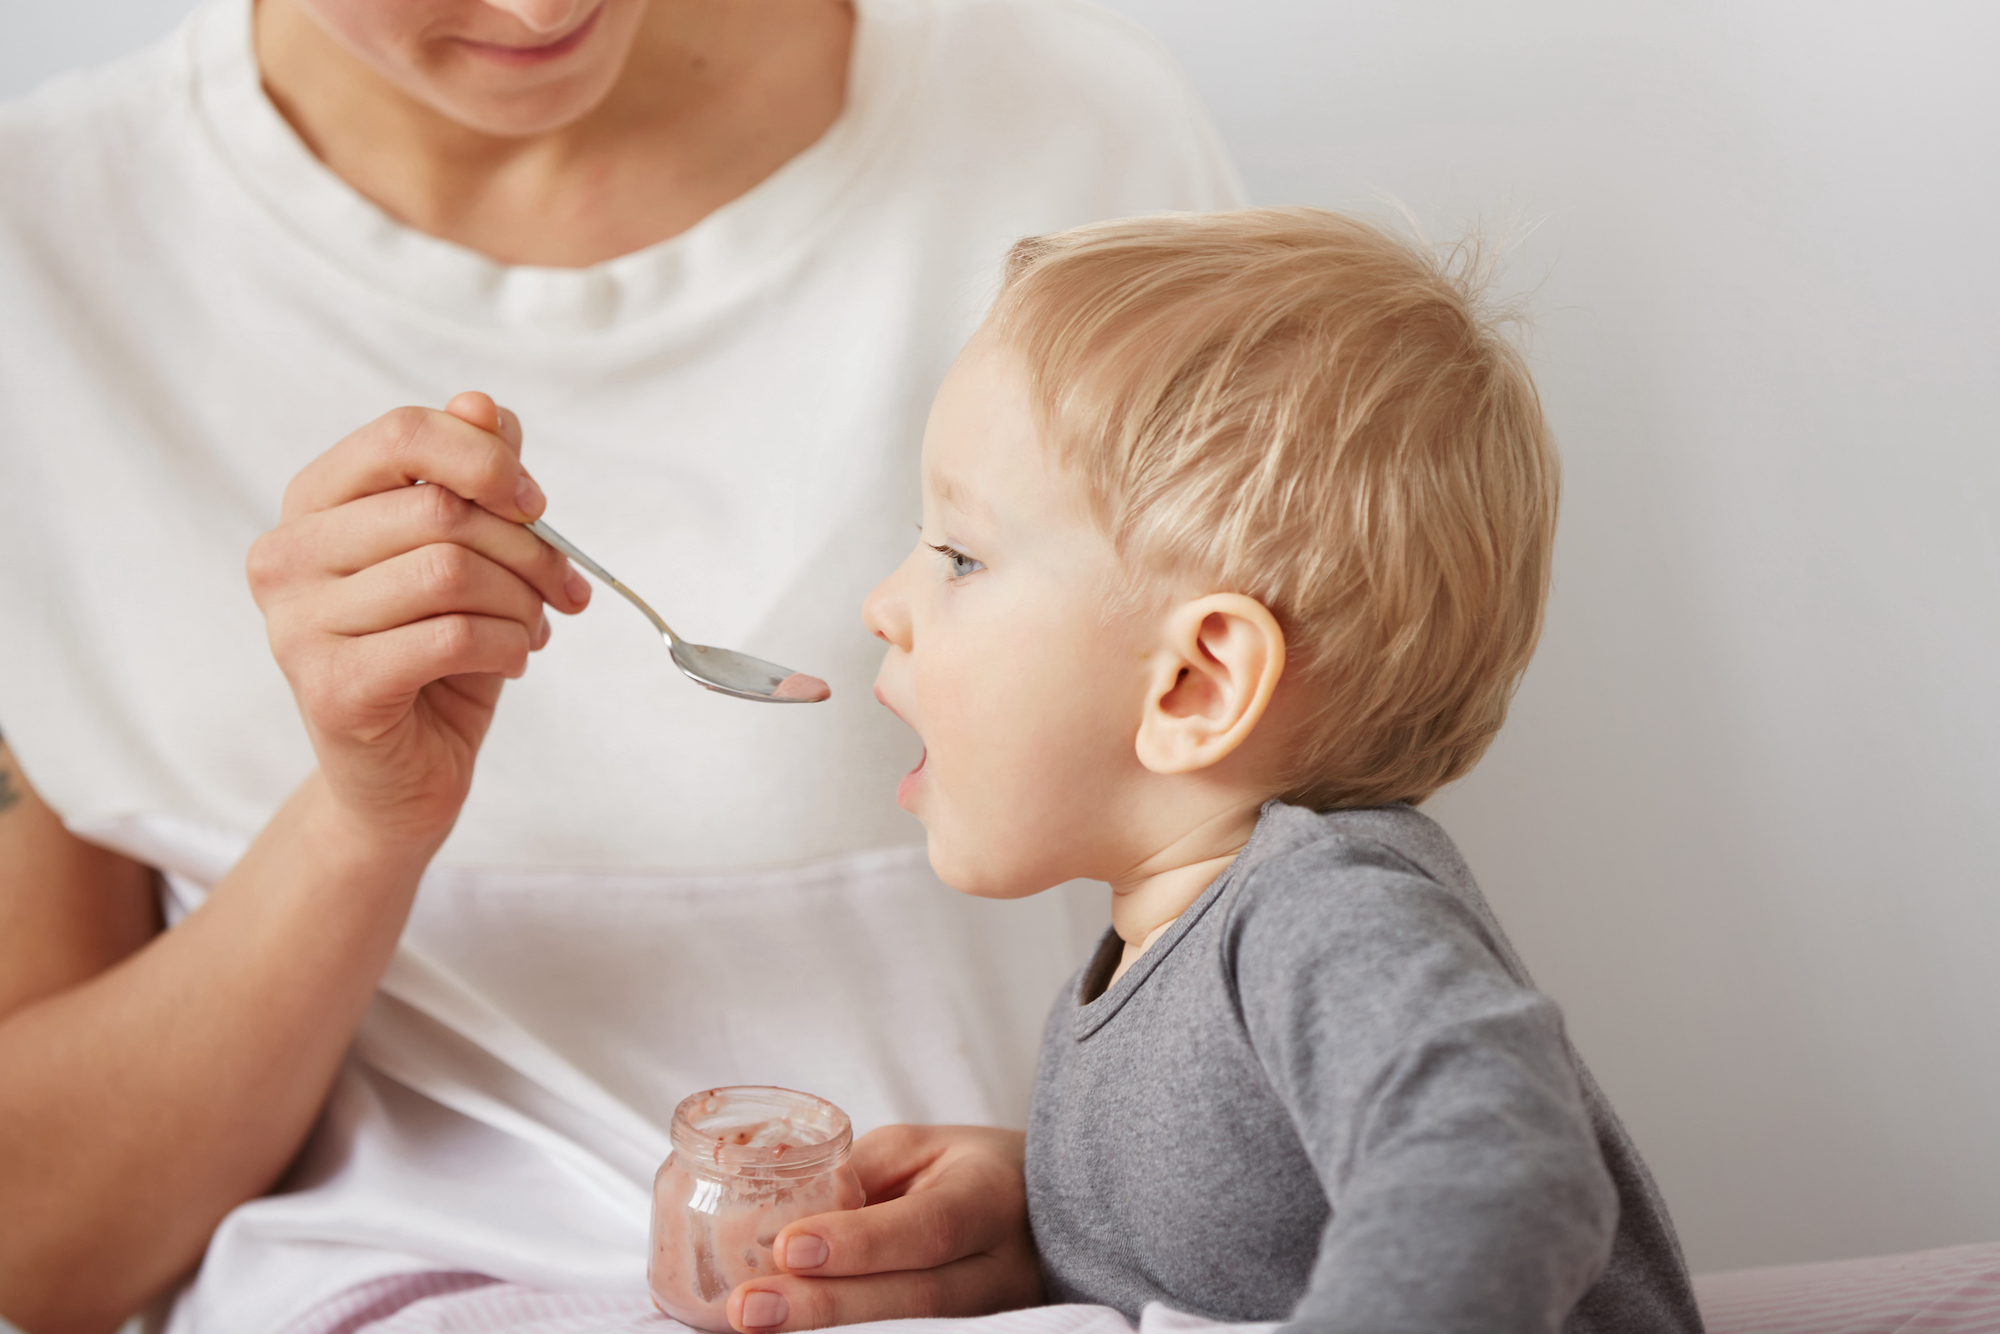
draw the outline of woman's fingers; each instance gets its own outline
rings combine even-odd
[[[283,508],[284,518],[335,508],[361,497],[423,481],[443,486],[506,520],[521,523],[540,516],[546,503],[539,487],[520,464],[518,438],[511,442],[496,429],[485,429],[450,411],[405,407],[391,411],[348,436],[302,470],[287,488]],[[467,395],[452,400],[463,408],[475,396],[490,405],[483,395]]]
[[[501,422],[505,411],[488,395],[479,391],[462,391],[446,403],[444,411],[488,432],[501,433]],[[519,437],[511,442],[518,453]]]
[[[457,395],[446,404],[446,411],[480,428],[497,434],[511,446],[518,456],[523,440],[519,418],[512,411],[497,404],[486,394],[475,391],[469,391]]]
[[[281,524],[254,543],[247,566],[252,590],[264,614],[275,657],[293,687],[330,792],[355,813],[400,837],[435,838],[457,818],[504,678],[518,676],[549,636],[545,605],[573,613],[589,600],[589,586],[564,558],[519,525],[541,513],[546,500],[520,464],[521,424],[482,393],[455,397],[444,411],[398,408],[350,435],[301,471],[286,491]]]
[[[497,404],[486,394],[476,391],[467,391],[455,396],[446,405],[446,411],[480,428],[497,434],[511,446],[518,455],[523,442],[523,434],[518,416],[508,409]]]
[[[841,1278],[777,1277],[746,1282],[731,1294],[725,1313],[734,1328],[747,1334],[813,1329],[878,1320],[973,1316],[1031,1305],[1041,1300],[1042,1289],[1031,1251],[1016,1255],[978,1254],[933,1269]]]
[[[460,546],[440,545],[419,549],[324,587],[317,596],[280,603],[266,611],[273,650],[292,684],[309,725],[330,736],[369,743],[401,722],[424,685],[469,673],[515,678],[525,670],[528,655],[548,642],[550,630],[539,596],[512,574]]]
[[[263,601],[265,588],[282,589],[303,575],[308,584],[327,577],[346,577],[413,550],[441,543],[461,546],[512,572],[549,604],[568,614],[578,611],[590,601],[590,586],[565,558],[523,526],[503,520],[441,486],[407,487],[364,497],[334,510],[307,514],[267,534],[255,547],[250,569],[253,589]]]
[[[424,687],[456,678],[485,678],[493,682],[472,704],[477,711],[491,711],[498,678],[517,678],[523,674],[536,640],[517,620],[468,614],[450,614],[403,625],[379,633],[337,642],[326,656],[324,667],[307,682],[295,682],[305,711],[319,730],[350,742],[371,743],[399,727]]]
[[[508,570],[465,546],[440,542],[389,558],[330,585],[314,600],[313,629],[319,633],[350,637],[369,635],[435,617],[460,613],[512,620],[537,639],[545,622],[540,593]]]

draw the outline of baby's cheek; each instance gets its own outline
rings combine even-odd
[[[953,887],[985,896],[1010,897],[1045,887],[1047,840],[1066,837],[1079,802],[1090,803],[1090,787],[1103,772],[1103,727],[1091,718],[1095,706],[1084,689],[1049,662],[1019,662],[1020,644],[1009,640],[1007,645],[955,645],[926,662],[920,698],[927,767],[924,820],[931,833],[934,866]]]
[[[1046,824],[1046,804],[1040,788],[1044,775],[1021,762],[1004,737],[967,737],[941,755],[934,749],[928,764],[935,766],[924,812],[934,870],[955,889],[984,897],[1008,898],[1044,887],[1030,884],[1037,840]]]

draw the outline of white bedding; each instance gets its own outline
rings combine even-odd
[[[547,1293],[468,1274],[435,1272],[399,1275],[357,1286],[288,1327],[282,1334],[465,1334],[690,1334],[689,1327],[659,1313],[646,1301],[600,1293]],[[1066,1305],[1032,1308],[973,1319],[913,1319],[846,1326],[857,1334],[879,1330],[907,1334],[1134,1334],[1136,1327],[1117,1311],[1102,1306]],[[1267,1334],[1275,1324],[1221,1325],[1153,1304],[1143,1310],[1136,1334],[1190,1334],[1222,1330]]]
[[[1695,1282],[1710,1334],[1995,1334],[2000,1331],[2000,1242],[1910,1254],[1704,1275]],[[646,1302],[621,1295],[541,1293],[467,1273],[404,1274],[358,1286],[285,1330],[283,1334],[572,1334],[624,1334],[628,1331],[686,1334],[688,1328],[652,1310]],[[1049,1306],[966,1320],[923,1319],[848,1326],[850,1331],[891,1331],[900,1334],[1211,1334],[1216,1331],[1268,1334],[1276,1325],[1223,1325],[1154,1305],[1145,1308],[1136,1327],[1116,1311],[1100,1306]]]

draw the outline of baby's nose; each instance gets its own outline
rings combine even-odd
[[[893,646],[908,649],[910,640],[909,619],[907,605],[896,589],[900,569],[880,582],[867,596],[862,609],[864,625],[875,637]]]

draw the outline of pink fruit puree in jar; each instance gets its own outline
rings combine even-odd
[[[741,1086],[707,1090],[683,1100],[676,1109],[670,1132],[673,1151],[656,1175],[648,1280],[654,1300],[663,1312],[689,1325],[711,1331],[729,1331],[724,1309],[732,1289],[745,1280],[783,1272],[772,1257],[775,1235],[790,1222],[816,1214],[861,1207],[866,1195],[848,1160],[853,1135],[847,1114],[822,1098],[776,1087]]]

